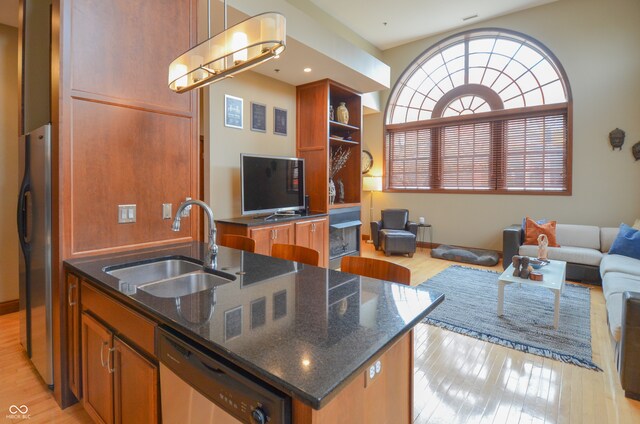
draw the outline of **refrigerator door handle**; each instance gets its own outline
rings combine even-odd
[[[20,189],[18,201],[17,220],[18,231],[20,244],[25,256],[28,254],[28,245],[30,241],[30,234],[27,233],[28,229],[28,219],[27,214],[31,202],[30,187],[28,180],[28,176],[25,175],[22,183]]]

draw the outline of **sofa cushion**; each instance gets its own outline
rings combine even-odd
[[[602,284],[604,297],[607,301],[611,295],[618,293],[622,293],[626,291],[636,292],[640,292],[640,276],[634,276],[627,274],[616,272],[609,272],[603,280]]]
[[[601,227],[600,230],[600,250],[604,253],[608,252],[620,229],[616,227]]]
[[[538,240],[539,235],[544,234],[548,237],[548,247],[558,247],[556,239],[556,221],[551,221],[543,224],[539,224],[531,218],[526,217],[525,239],[523,244],[528,245],[538,245]]]
[[[601,262],[600,271],[601,276],[604,280],[605,275],[610,272],[619,272],[636,276],[640,276],[640,260],[621,255],[613,254],[605,254]]]
[[[619,342],[621,337],[622,309],[622,293],[614,293],[607,299],[606,306],[609,326],[611,334],[615,341]]]
[[[640,230],[637,230],[623,223],[619,227],[619,232],[610,249],[610,254],[617,254],[631,257],[636,259],[640,259]]]
[[[596,226],[565,224],[557,224],[556,229],[556,233],[557,243],[561,246],[569,246],[596,249],[600,251],[600,228]]]
[[[603,255],[599,250],[580,247],[565,246],[557,248],[548,247],[548,258],[552,260],[559,260],[573,263],[596,266],[599,266]],[[538,246],[522,245],[519,250],[520,255],[535,257],[538,257]]]

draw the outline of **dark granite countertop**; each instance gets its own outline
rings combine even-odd
[[[216,222],[221,222],[225,223],[243,225],[248,227],[282,223],[308,219],[319,218],[327,216],[329,215],[326,213],[311,213],[307,215],[303,214],[302,215],[284,216],[275,216],[266,221],[267,215],[261,216],[260,217],[248,216],[239,217],[223,219],[216,219]]]
[[[113,296],[153,317],[158,321],[229,360],[280,390],[318,409],[322,407],[378,354],[382,352],[410,330],[444,299],[443,295],[418,287],[410,287],[221,247],[217,259],[217,270],[235,275],[235,281],[216,287],[214,296],[208,291],[180,297],[179,309],[175,298],[158,298],[124,283],[102,271],[105,267],[160,257],[181,256],[201,259],[206,246],[200,243],[188,243],[156,248],[66,261],[70,269],[91,280]],[[209,319],[211,299],[215,298],[215,307]]]

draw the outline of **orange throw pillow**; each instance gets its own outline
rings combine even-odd
[[[541,234],[545,234],[548,239],[548,247],[561,247],[557,244],[556,237],[556,221],[551,221],[547,223],[542,224],[538,224],[531,218],[527,217],[526,220],[525,234],[525,238],[524,245],[538,245],[537,237]]]

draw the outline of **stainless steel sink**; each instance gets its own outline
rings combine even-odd
[[[169,279],[154,282],[138,286],[138,290],[140,290],[157,297],[168,298],[172,298],[179,297],[203,291],[209,290],[220,285],[228,283],[232,280],[212,274],[201,272],[192,273]]]
[[[171,259],[160,259],[156,261],[128,266],[105,268],[104,272],[126,283],[131,286],[137,286],[155,281],[164,280],[193,272],[202,270],[202,266],[198,264],[182,259],[169,258]]]

